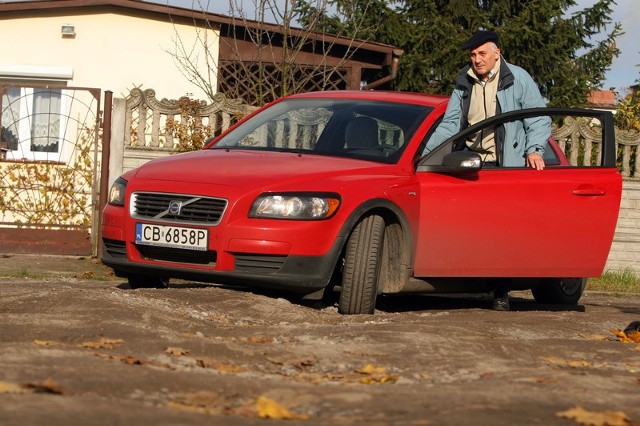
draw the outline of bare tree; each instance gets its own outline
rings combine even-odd
[[[330,0],[301,1],[297,0],[229,0],[229,16],[209,13],[206,2],[194,0],[193,8],[202,12],[200,24],[195,26],[196,41],[187,43],[176,30],[173,49],[169,52],[187,80],[202,90],[212,101],[216,93],[223,92],[227,97],[240,98],[253,105],[261,105],[283,95],[315,90],[359,88],[363,80],[362,64],[354,59],[359,50],[369,40],[356,38],[361,34],[374,34],[373,28],[365,28],[362,21],[353,22],[348,37],[338,34],[330,34],[325,31],[327,13],[330,8]],[[214,37],[219,29],[219,45]]]

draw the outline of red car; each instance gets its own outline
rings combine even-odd
[[[404,292],[490,292],[490,278],[512,277],[514,289],[530,289],[538,302],[576,304],[581,296],[586,278],[601,275],[613,238],[621,196],[621,176],[617,169],[612,115],[608,112],[572,109],[534,109],[503,114],[466,129],[426,155],[422,155],[429,136],[442,118],[448,99],[444,97],[373,91],[305,93],[281,99],[255,112],[199,151],[154,160],[116,179],[101,222],[101,260],[134,287],[166,287],[170,278],[288,290],[307,298],[321,298],[328,291],[340,291],[339,312],[347,314],[374,313],[377,295]],[[550,117],[556,127],[575,117],[589,117],[589,125],[603,136],[598,146],[584,147],[577,137],[561,144],[575,151],[580,166],[571,166],[556,141],[550,139],[545,154],[546,168],[540,172],[529,168],[484,168],[477,153],[453,150],[454,143],[488,126],[536,116]]]

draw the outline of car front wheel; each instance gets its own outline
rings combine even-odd
[[[364,218],[354,229],[347,242],[341,292],[339,302],[339,313],[344,314],[373,314],[375,310],[381,256],[383,247],[385,224],[383,217],[372,215]]]
[[[577,304],[583,293],[586,283],[586,278],[555,278],[551,279],[542,279],[540,284],[531,290],[535,300],[539,303],[552,304],[573,305]]]
[[[169,278],[159,277],[155,276],[137,275],[128,275],[128,283],[131,289],[148,288],[168,288],[169,282]]]

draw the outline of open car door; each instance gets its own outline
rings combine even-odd
[[[599,276],[604,268],[613,238],[620,204],[622,179],[616,167],[615,137],[613,119],[610,112],[579,109],[558,109],[543,108],[510,112],[483,121],[450,138],[419,161],[417,167],[417,174],[420,184],[420,219],[414,266],[414,277],[580,277]],[[545,154],[546,167],[541,171],[523,167],[513,168],[500,167],[483,168],[478,155],[468,151],[452,152],[456,143],[483,129],[538,116],[552,118],[552,135],[565,126],[580,124],[601,137],[593,144],[573,132],[557,141],[550,139]]]

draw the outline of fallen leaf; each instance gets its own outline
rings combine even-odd
[[[640,343],[640,332],[635,330],[626,332],[615,328],[610,330],[619,340],[620,342],[629,343]]]
[[[147,360],[142,359],[130,356],[123,356],[125,357],[120,357],[120,360],[126,364],[133,365],[147,365],[152,364],[152,362]]]
[[[230,323],[230,322],[229,318],[224,315],[214,314],[208,314],[207,316],[208,318],[216,320],[222,322],[226,324]]]
[[[33,391],[25,388],[19,384],[8,382],[0,381],[0,394],[21,394],[32,393]]]
[[[182,348],[176,347],[167,347],[164,351],[164,352],[176,357],[183,356],[189,354],[189,350],[186,350]]]
[[[95,279],[95,273],[91,271],[87,271],[78,275],[77,278],[81,279],[92,280],[90,279]]]
[[[264,396],[260,396],[256,401],[256,406],[258,413],[258,417],[268,419],[300,420],[308,420],[310,415],[293,413],[275,401]]]
[[[41,383],[28,383],[24,385],[24,387],[31,390],[36,393],[47,393],[61,395],[65,393],[62,387],[57,384],[53,379],[49,378]]]
[[[382,367],[378,367],[368,364],[363,368],[359,370],[355,370],[356,373],[367,376],[362,378],[358,381],[363,384],[388,383],[392,383],[397,381],[399,379],[395,376],[392,376],[385,373],[385,369]]]
[[[367,364],[364,368],[357,370],[355,370],[356,373],[365,374],[383,374],[386,370],[382,367],[376,367],[371,364]]]
[[[565,411],[556,413],[558,417],[570,419],[582,425],[589,426],[626,426],[630,424],[628,418],[623,411],[614,411],[592,412],[578,406]]]
[[[536,377],[533,379],[535,383],[556,383],[560,380],[556,377]]]
[[[270,337],[263,337],[251,336],[247,338],[247,341],[251,343],[257,343],[261,344],[268,343],[273,343],[274,339]]]
[[[194,412],[202,414],[221,414],[225,409],[225,401],[216,392],[208,391],[199,391],[195,392],[177,395],[172,401],[168,401],[166,405],[171,408],[190,412]]]
[[[124,363],[130,365],[148,365],[153,366],[170,369],[175,369],[171,366],[166,364],[155,363],[149,360],[142,359],[131,356],[121,356],[109,355],[98,353],[94,353],[94,355],[100,358],[111,360],[116,360]]]
[[[37,340],[38,339],[34,340],[33,339],[33,344],[40,346],[51,346],[62,345],[62,343],[53,341]]]
[[[19,384],[8,382],[4,382],[0,381],[0,394],[18,394],[41,393],[47,393],[60,395],[65,394],[64,390],[50,378],[49,378],[41,383],[33,383]]]
[[[220,362],[212,361],[208,359],[204,358],[200,358],[195,360],[199,366],[203,368],[212,369],[222,373],[238,373],[248,371],[245,367],[229,363]]]
[[[551,364],[569,367],[572,368],[587,368],[592,367],[592,364],[586,361],[568,360],[552,357],[548,357],[544,360]]]
[[[81,344],[82,347],[90,349],[113,349],[118,346],[125,341],[121,339],[114,339],[103,337],[102,336],[99,340],[95,341],[88,341]]]

